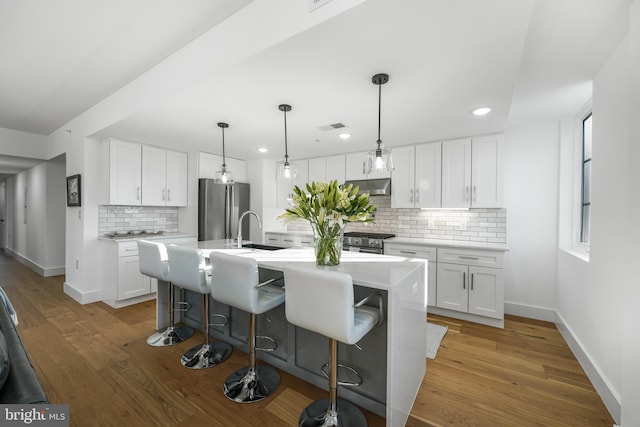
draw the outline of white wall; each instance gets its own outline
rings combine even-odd
[[[33,158],[38,159],[47,159],[46,136],[24,132],[2,128],[0,128],[0,153],[4,155],[8,155]]]
[[[555,318],[558,191],[559,129],[558,121],[534,125],[510,129],[505,134],[505,196],[507,212],[507,241],[508,247],[505,286],[505,313],[551,321]]]
[[[65,228],[64,224],[66,199],[66,185],[64,161],[56,160],[42,163],[7,179],[7,251],[15,255],[19,260],[28,265],[44,276],[60,274],[64,272],[64,243]]]
[[[622,365],[623,336],[621,327],[624,323],[623,309],[626,299],[626,290],[632,283],[631,270],[625,259],[630,229],[636,225],[631,223],[627,187],[632,184],[629,179],[628,160],[629,153],[628,114],[628,63],[629,45],[626,39],[615,51],[594,79],[593,90],[593,143],[591,240],[589,261],[586,262],[563,250],[558,251],[558,320],[560,327],[570,334],[568,341],[579,347],[578,358],[586,362],[586,370],[594,384],[616,420],[620,420],[621,388],[623,376]]]
[[[629,141],[627,161],[628,183],[626,187],[629,202],[628,235],[625,248],[627,268],[630,272],[640,257],[640,250],[637,245],[640,240],[640,226],[632,219],[631,214],[640,212],[640,192],[637,185],[640,181],[640,168],[638,164],[640,157],[640,119],[640,52],[640,0],[635,0],[630,10],[629,53],[629,94],[630,98],[629,113]],[[637,306],[640,299],[640,287],[637,280],[627,281],[623,291],[625,298],[623,303],[622,346],[622,410],[621,425],[625,427],[640,426],[640,421],[640,363],[640,339],[638,339],[638,325],[640,325],[640,311]]]

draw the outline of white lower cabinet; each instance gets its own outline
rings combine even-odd
[[[429,312],[493,326],[502,327],[504,319],[504,250],[475,249],[397,242],[384,242],[384,255],[401,256],[428,260],[428,288],[427,292]]]
[[[437,278],[437,307],[480,316],[489,317],[502,320],[504,316],[504,253],[495,251],[456,249],[438,249]]]
[[[106,240],[102,241],[102,287],[103,301],[114,308],[118,308],[155,298],[157,287],[157,279],[153,279],[140,273],[137,240]],[[193,242],[197,241],[197,237],[184,237],[174,238],[158,238],[162,243],[171,244]]]
[[[313,239],[312,235],[300,234],[289,233],[283,232],[265,232],[265,243],[269,245],[284,247],[313,247]]]

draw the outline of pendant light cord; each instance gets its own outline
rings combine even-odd
[[[381,124],[381,88],[382,84],[378,83],[379,88],[379,92],[378,117],[378,138],[377,142],[378,146],[378,150],[380,148],[381,140],[380,136]]]
[[[225,134],[224,129],[226,128],[222,127],[222,135],[223,153],[223,167],[226,167],[225,149],[225,140],[224,136]]]
[[[287,130],[287,112],[285,108],[284,111],[284,123],[285,143],[285,161],[288,161],[288,149]]]

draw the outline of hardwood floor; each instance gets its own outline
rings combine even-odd
[[[282,384],[274,396],[253,405],[240,405],[226,399],[222,393],[222,383],[231,372],[247,363],[247,355],[237,349],[223,365],[203,371],[189,371],[180,365],[179,357],[187,349],[204,340],[200,332],[185,343],[169,348],[150,348],[145,339],[154,330],[155,302],[148,302],[117,310],[102,303],[80,305],[62,292],[63,276],[42,278],[0,251],[0,284],[8,295],[17,311],[20,323],[18,329],[42,384],[51,402],[70,404],[71,426],[295,426],[300,412],[310,401],[327,396],[325,392],[282,371]],[[587,378],[553,324],[508,316],[503,330],[442,317],[429,316],[429,321],[450,326],[435,359],[427,363],[427,372],[407,426],[412,427],[445,426],[612,426],[613,422]],[[384,419],[365,411],[370,427],[385,426]]]

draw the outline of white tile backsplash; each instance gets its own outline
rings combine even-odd
[[[345,231],[363,231],[392,233],[399,237],[410,237],[430,239],[457,240],[479,242],[506,243],[506,209],[474,209],[464,210],[442,209],[397,209],[391,208],[391,196],[374,196],[370,199],[377,206],[374,223],[349,223]],[[311,233],[311,229],[307,221],[298,220],[288,225],[288,231]]]
[[[178,232],[178,212],[177,207],[147,207],[125,206],[115,206],[105,205],[98,208],[98,229],[99,235],[121,231],[143,230],[150,231]]]

